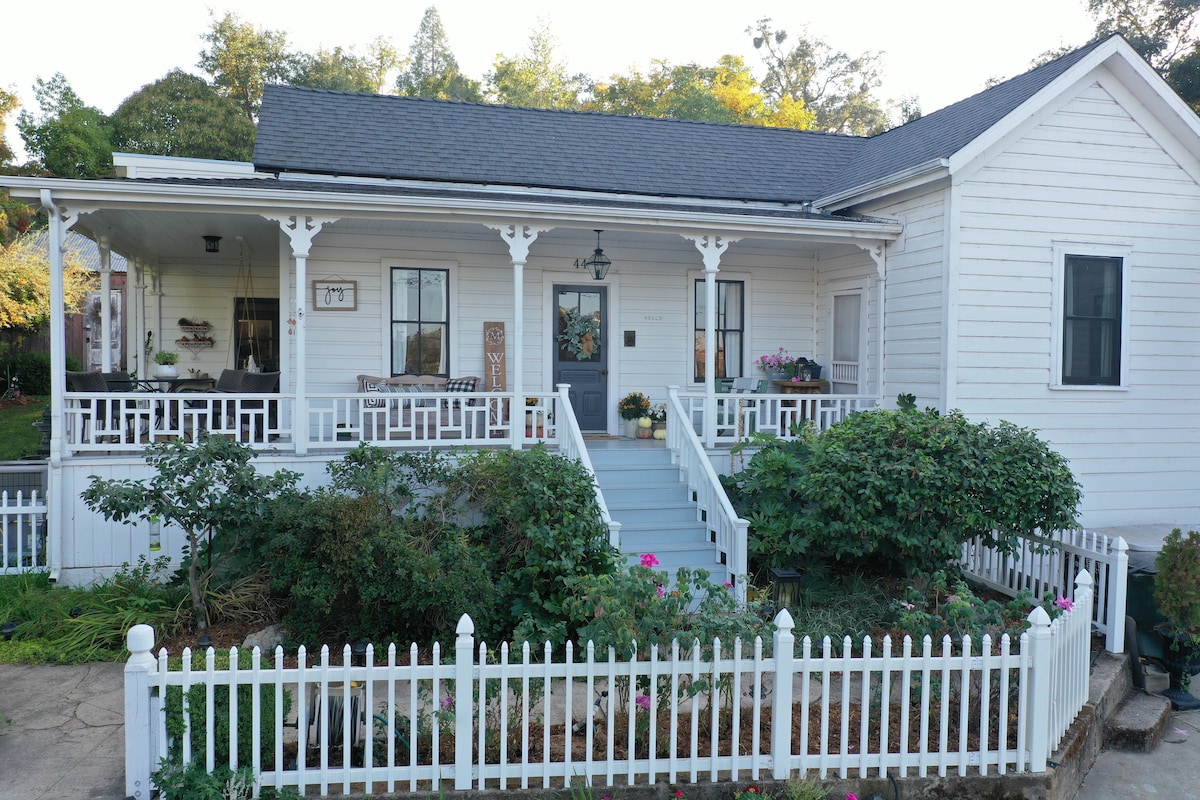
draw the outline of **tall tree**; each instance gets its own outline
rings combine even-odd
[[[777,107],[786,98],[802,103],[804,108],[814,115],[812,129],[834,133],[870,135],[883,131],[890,125],[882,103],[872,94],[880,85],[880,54],[870,52],[854,57],[833,49],[821,39],[803,34],[790,43],[787,31],[774,29],[770,18],[763,18],[746,31],[761,54],[767,70],[760,86],[769,104]]]
[[[479,82],[471,79],[461,72],[451,49],[439,15],[435,7],[431,6],[426,9],[408,52],[407,63],[396,80],[396,90],[399,95],[476,102],[483,100]]]
[[[15,156],[7,141],[7,118],[17,109],[19,102],[16,94],[0,88],[0,169],[7,167],[11,163]]]
[[[255,128],[232,99],[221,94],[200,77],[175,69],[157,81],[146,85],[123,101],[111,118],[113,147],[117,150],[136,153],[240,161],[250,161],[255,137]]]
[[[0,247],[0,330],[24,333],[37,332],[48,322],[50,315],[50,270],[44,237],[30,235],[17,237],[10,245]],[[64,253],[64,298],[67,311],[77,309],[94,282],[94,274],[87,271],[77,250],[67,249]]]
[[[294,71],[296,56],[288,51],[286,33],[257,27],[242,20],[230,11],[221,18],[213,17],[210,30],[200,37],[210,45],[201,52],[198,66],[212,77],[218,90],[235,101],[245,116],[252,122],[256,119],[264,87],[267,83],[288,81]]]
[[[293,81],[294,85],[333,90],[366,93],[379,93],[384,91],[390,73],[400,67],[401,59],[394,45],[384,37],[379,37],[370,44],[366,55],[359,55],[351,48],[335,47],[331,50],[321,49],[314,54],[303,54],[296,57],[296,65]]]
[[[112,169],[112,152],[108,122],[105,116],[99,109],[85,104],[74,91],[62,73],[57,73],[49,80],[37,79],[34,88],[40,112],[37,116],[22,110],[17,125],[27,150],[40,164],[43,169],[58,177],[95,177],[110,174]]]
[[[493,71],[487,75],[488,97],[495,102],[516,106],[564,109],[578,108],[583,97],[591,88],[591,80],[583,73],[569,74],[565,64],[557,59],[557,41],[546,24],[542,23],[530,36],[530,46],[527,54],[514,57],[499,55],[495,59]]]
[[[1088,0],[1088,11],[1097,22],[1095,34],[1097,38],[1120,32],[1131,44],[1192,108],[1200,111],[1200,37],[1197,32],[1200,0]]]

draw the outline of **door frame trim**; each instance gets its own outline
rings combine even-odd
[[[601,346],[607,350],[608,387],[605,432],[611,435],[617,430],[617,416],[616,405],[612,400],[620,390],[616,379],[620,374],[620,348],[613,344],[619,340],[614,333],[615,310],[619,291],[619,280],[615,273],[610,273],[604,281],[583,282],[579,278],[581,274],[577,271],[553,270],[542,270],[542,301],[540,305],[539,334],[543,356],[542,384],[551,386],[556,392],[558,387],[553,384],[556,343],[552,321],[557,306],[555,290],[556,285],[571,286],[593,286],[606,289],[606,318],[601,335],[602,339]],[[531,337],[530,316],[527,312],[526,319],[526,334]]]

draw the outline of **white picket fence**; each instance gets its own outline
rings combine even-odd
[[[215,765],[250,766],[262,786],[316,788],[321,794],[500,788],[559,788],[581,779],[593,786],[787,778],[796,774],[855,776],[1040,771],[1087,698],[1092,582],[1086,571],[1077,578],[1073,609],[1052,622],[1041,607],[1034,609],[1016,650],[1008,637],[959,642],[905,639],[897,656],[887,638],[878,652],[871,640],[814,643],[805,637],[796,655],[792,617],[780,611],[769,655],[763,641],[680,645],[619,660],[611,649],[602,661],[591,643],[556,660],[548,644],[537,661],[527,644],[518,654],[503,645],[495,654],[474,637],[472,620],[462,616],[451,661],[444,663],[439,647],[422,661],[414,644],[404,664],[393,644],[378,664],[371,647],[357,664],[348,645],[336,665],[327,646],[313,665],[303,650],[287,664],[281,647],[267,665],[257,647],[242,667],[234,650],[220,670],[210,648],[203,669],[192,669],[190,649],[173,669],[165,651],[152,655],[153,630],[144,625],[129,631],[130,658],[126,667],[126,763],[128,796],[149,798],[151,773],[170,751]],[[251,739],[248,759],[238,760],[239,712]],[[222,726],[230,742],[223,753],[212,732]],[[180,710],[168,736],[168,710]]]
[[[1073,576],[1084,570],[1095,577],[1093,623],[1097,630],[1105,635],[1107,651],[1118,653],[1124,652],[1128,567],[1127,545],[1124,539],[1081,530],[1059,530],[1045,536],[1040,531],[1031,537],[1021,537],[1017,553],[1004,554],[987,545],[978,537],[963,544],[962,572],[989,587],[1013,597],[1021,590],[1028,590],[1037,601],[1048,591],[1056,596],[1068,594]]]
[[[35,491],[28,492],[18,491],[12,494],[0,491],[0,574],[19,574],[28,572],[43,571],[47,568],[46,547],[46,523],[47,507],[44,496]]]

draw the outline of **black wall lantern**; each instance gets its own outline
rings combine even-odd
[[[588,257],[575,260],[574,265],[577,268],[586,268],[591,274],[594,280],[604,280],[610,267],[612,262],[604,253],[600,246],[600,235],[603,230],[594,230],[597,234],[597,246],[594,252]]]
[[[219,244],[222,237],[214,235],[204,235],[203,238],[205,242],[205,252],[210,253],[219,253]]]

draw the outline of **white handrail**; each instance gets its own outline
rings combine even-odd
[[[740,602],[746,599],[745,577],[748,571],[747,553],[748,521],[739,517],[730,502],[704,449],[691,424],[690,417],[680,401],[678,386],[668,387],[670,408],[667,415],[667,445],[672,454],[673,461],[679,465],[688,483],[689,493],[702,513],[698,515],[707,525],[719,551],[724,554],[735,588],[735,595]]]
[[[621,523],[614,521],[609,512],[600,487],[569,397],[569,384],[557,384],[559,394],[558,403],[561,414],[561,420],[558,430],[558,447],[561,455],[578,460],[592,478],[597,503],[599,507],[602,520],[609,532],[609,542],[612,547],[619,549]]]

